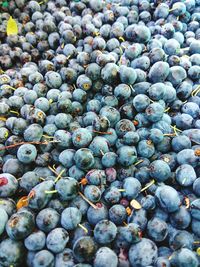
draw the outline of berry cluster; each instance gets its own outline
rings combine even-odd
[[[70,0],[45,0],[41,1],[9,0],[1,3],[0,24],[0,218],[0,267],[170,267],[200,267],[200,61],[200,0]],[[12,34],[12,29],[8,29],[9,19],[15,30],[18,34]]]

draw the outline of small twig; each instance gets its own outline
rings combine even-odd
[[[44,142],[38,141],[22,142],[21,142],[14,144],[2,147],[0,147],[0,151],[3,150],[9,149],[12,148],[26,144],[41,145],[46,145],[50,143],[54,143],[54,142],[56,143],[61,141],[54,140],[52,141],[42,141]]]
[[[136,166],[144,161],[145,160],[140,160],[138,161],[133,165]]]
[[[45,194],[54,194],[58,192],[57,190],[49,190],[51,191],[45,190]]]
[[[107,135],[105,134],[111,135],[113,133],[111,132],[104,132],[93,130],[94,133],[104,134]]]
[[[87,234],[88,232],[87,228],[82,225],[83,224],[78,224],[79,227],[83,229]]]
[[[78,194],[89,204],[95,209],[97,209],[99,208],[95,205],[89,200],[79,191]]]
[[[142,192],[149,188],[149,187],[155,183],[155,180],[153,180],[147,184],[144,188],[142,188],[140,192]]]
[[[172,137],[177,135],[174,133],[165,133],[167,134],[163,134],[163,136],[172,136]]]
[[[64,173],[65,169],[63,169],[58,175],[54,182],[57,183],[57,181],[61,178],[63,173]]]
[[[56,176],[60,175],[54,170],[55,169],[50,166],[48,166],[48,167],[55,175],[56,173]]]

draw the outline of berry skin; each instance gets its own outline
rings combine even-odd
[[[157,161],[153,161],[150,165],[149,168],[150,172],[150,176],[160,182],[167,180],[170,176],[171,175],[171,171],[169,165],[165,162],[161,160],[155,160]]]
[[[33,230],[35,225],[33,216],[26,212],[21,211],[20,213],[16,213],[11,216],[6,225],[6,231],[9,237],[13,240],[21,240],[28,236]]]
[[[92,167],[94,163],[94,159],[93,154],[91,150],[87,148],[82,148],[78,150],[77,150],[74,157],[75,162],[77,167],[84,170],[87,169],[91,168]]]
[[[78,148],[87,147],[90,143],[92,140],[92,136],[90,132],[86,129],[82,128],[77,129],[74,133],[73,132],[72,139],[73,145]]]
[[[2,208],[0,208],[0,236],[4,231],[5,227],[8,220],[8,215],[6,211]]]
[[[54,255],[50,252],[47,250],[42,250],[38,252],[37,252],[34,257],[32,262],[33,266],[39,266],[41,261],[42,261],[43,265],[47,267],[47,266],[52,267],[54,266]]]
[[[107,247],[101,247],[97,252],[95,256],[94,263],[94,267],[117,267],[118,261],[117,255],[116,255],[114,251]]]
[[[57,254],[63,251],[65,247],[68,242],[69,238],[69,234],[68,233],[65,229],[61,228],[56,228],[49,232],[46,239],[46,244],[48,249],[52,252]]]
[[[44,208],[50,200],[52,198],[52,194],[48,194],[44,192],[46,191],[50,191],[53,189],[53,185],[54,185],[53,181],[49,180],[50,181],[45,181],[37,185],[30,191],[29,196],[29,207],[35,209],[40,210]]]
[[[65,209],[64,209],[61,215],[61,225],[67,230],[72,230],[76,228],[77,226],[81,221],[82,216],[80,211],[76,208],[74,207],[70,207]]]
[[[132,265],[137,264],[138,266],[142,266],[144,267],[149,265],[154,264],[157,259],[157,248],[154,242],[149,239],[143,238],[141,241],[141,242],[135,244],[130,247],[129,254],[129,258],[130,262]],[[142,257],[145,253],[146,257]],[[138,257],[138,255],[141,255],[141,257]]]
[[[45,208],[47,209],[42,209],[38,214],[36,218],[36,223],[39,229],[44,232],[47,233],[54,229],[58,224],[60,220],[60,216],[58,212],[55,210],[51,208]]]
[[[41,250],[45,247],[46,237],[45,233],[39,230],[37,231],[32,233],[25,239],[24,244],[26,248],[30,251],[37,251]]]
[[[1,250],[0,251],[0,264],[3,264],[9,266],[12,264],[16,264],[14,265],[19,266],[22,264],[23,264],[25,255],[25,249],[23,245],[23,242],[19,241],[15,241],[11,239],[8,238],[1,241],[0,246]],[[13,253],[10,253],[11,252]]]
[[[164,185],[157,188],[155,196],[156,196],[156,200],[157,200],[160,207],[165,211],[169,212],[173,212],[179,209],[180,201],[179,195],[178,194],[176,190],[172,187],[165,185]]]
[[[0,196],[3,197],[9,197],[13,195],[14,195],[17,190],[18,186],[18,182],[16,178],[12,175],[8,173],[3,173],[1,174],[0,175]]]
[[[92,237],[86,236],[84,237],[80,237],[75,243],[73,247],[73,251],[76,259],[80,262],[90,262],[93,258],[97,250],[97,245],[93,239]]]
[[[116,236],[117,232],[117,226],[116,228],[115,224],[108,220],[103,220],[99,222],[98,222],[95,227],[94,230],[94,237],[96,241],[100,244],[107,244],[114,240]]]
[[[27,164],[32,162],[35,161],[37,155],[37,151],[34,145],[29,144],[25,144],[21,146],[20,146],[19,150],[18,148],[17,156],[19,160],[23,163]]]
[[[148,235],[153,241],[158,242],[165,240],[166,236],[167,238],[168,230],[167,223],[163,221],[158,218],[154,218],[148,222],[147,229]]]
[[[59,197],[63,200],[71,200],[76,197],[76,196],[78,192],[78,185],[77,181],[73,178],[67,177],[63,178],[61,178],[56,184],[55,189],[57,190]]]

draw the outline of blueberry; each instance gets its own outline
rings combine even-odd
[[[111,84],[117,80],[118,78],[118,71],[119,67],[116,64],[112,63],[107,63],[103,69],[102,69],[101,73],[101,77],[106,83]]]
[[[14,213],[16,212],[16,204],[13,199],[8,198],[4,199],[6,198],[1,198],[0,201],[0,208],[4,210],[8,215],[9,216],[10,216]]]
[[[78,192],[78,185],[77,181],[73,178],[67,177],[63,178],[61,178],[56,184],[55,188],[58,192],[59,195],[62,200],[70,200],[76,197],[76,196]]]
[[[168,230],[167,223],[164,221],[160,219],[155,217],[156,218],[153,218],[148,222],[147,227],[148,236],[154,241],[156,242],[160,242],[166,239],[166,238],[168,234]]]
[[[93,259],[95,254],[97,250],[97,245],[93,239],[94,238],[87,236],[89,237],[80,237],[75,243],[73,247],[73,252],[76,259],[80,262],[89,262]]]
[[[17,177],[22,175],[24,167],[23,169],[23,167],[22,163],[17,159],[9,159],[4,163],[3,168],[3,172],[5,173],[9,173]]]
[[[65,130],[57,130],[54,135],[55,140],[60,141],[58,142],[58,146],[61,150],[62,149],[70,148],[71,142],[71,134]]]
[[[107,244],[111,242],[115,239],[117,233],[117,229],[116,225],[112,222],[108,220],[100,220],[96,225],[94,229],[94,237],[97,242],[97,243],[102,244]]]
[[[132,26],[128,26],[125,31],[125,35],[128,40],[137,42],[141,43],[145,43],[149,41],[151,36],[150,31],[146,26],[140,25],[130,25]]]
[[[159,103],[155,102],[147,106],[146,110],[145,111],[146,115],[148,120],[152,122],[156,122],[160,120],[161,120],[162,117],[164,112],[164,109]]]
[[[56,254],[55,261],[55,266],[58,267],[63,265],[64,266],[69,267],[73,267],[75,263],[74,264],[73,251],[71,249],[67,248],[66,247],[63,251],[63,252]]]
[[[25,249],[22,242],[20,241],[15,241],[11,239],[8,238],[1,241],[0,246],[1,250],[0,251],[0,264],[4,265],[5,266],[9,266],[13,264],[16,266],[19,266],[24,263],[25,251]]]
[[[174,86],[175,84],[175,86],[180,84],[186,77],[186,75],[187,77],[186,72],[182,67],[178,66],[173,66],[175,67],[171,67],[169,73],[168,77],[168,81],[170,81]]]
[[[37,151],[34,145],[29,144],[25,144],[21,146],[20,147],[17,152],[17,156],[18,158],[21,162],[26,164],[35,161],[37,155]]]
[[[120,75],[120,79],[122,83],[130,84],[131,85],[135,83],[137,76],[137,75],[133,67],[127,67],[123,65],[121,65],[119,70],[120,74],[118,75]],[[126,92],[127,90],[126,98],[128,93],[131,94],[130,89],[128,86],[126,86],[127,87]],[[125,86],[124,86],[124,90],[125,90]],[[116,91],[118,90],[116,89],[115,89]],[[121,94],[123,92],[122,90]],[[127,89],[129,88],[129,90]]]
[[[148,107],[150,103],[150,99],[144,94],[139,94],[135,96],[133,100],[133,105],[138,112],[142,112],[143,111]]]
[[[76,228],[77,226],[81,221],[82,216],[80,211],[76,208],[74,207],[70,207],[65,209],[64,209],[61,215],[61,225],[67,230],[72,230]]]
[[[116,154],[113,152],[108,152],[104,154],[102,158],[102,162],[103,166],[109,168],[115,166],[115,165],[117,161],[117,154]]]
[[[135,148],[133,147],[125,146],[123,146],[117,150],[118,157],[118,161],[122,166],[126,166],[126,167],[131,165],[137,161],[137,157]]]
[[[0,233],[1,235],[4,231],[6,224],[8,220],[8,215],[6,211],[2,208],[0,208],[0,215],[1,215],[0,219],[1,217],[0,221],[1,219],[0,224]]]
[[[158,257],[156,263],[156,267],[159,267],[164,266],[169,267],[170,265],[170,261],[164,257]]]
[[[179,209],[180,202],[180,198],[176,190],[172,187],[165,185],[163,185],[157,188],[155,196],[156,196],[156,199],[160,207],[165,211],[169,212],[173,212]]]
[[[8,173],[3,173],[1,174],[0,175],[0,196],[3,197],[9,197],[13,195],[14,195],[17,190],[18,186],[18,182],[16,178],[12,175]]]
[[[189,164],[193,166],[196,166],[198,160],[198,156],[197,158],[195,151],[191,149],[184,149],[180,151],[177,155],[177,160],[180,165],[183,164]]]
[[[54,229],[58,224],[60,220],[60,218],[59,213],[55,210],[51,208],[48,208],[41,210],[37,215],[36,219],[36,223],[39,229],[44,232],[47,233]]]
[[[194,118],[197,118],[199,113],[199,108],[197,104],[196,103],[188,102],[189,103],[184,104],[182,108],[182,112],[191,116]]]
[[[131,177],[127,177],[129,178],[124,179],[123,184],[123,188],[126,190],[123,192],[123,196],[131,200],[131,199],[135,199],[138,195],[141,189],[141,185],[139,181],[135,178]]]
[[[175,235],[171,241],[171,247],[176,250],[181,249],[183,247],[187,248],[191,250],[192,250],[193,246],[194,240],[193,236],[188,232],[186,231],[178,231]]]
[[[54,253],[59,253],[63,251],[65,247],[68,242],[69,238],[69,234],[68,233],[65,229],[61,228],[56,228],[49,232],[46,239],[46,245],[49,250]]]
[[[198,260],[195,254],[195,253],[190,250],[186,248],[182,248],[179,250],[175,251],[172,255],[171,260],[170,258],[170,263],[172,263],[172,265],[181,266],[187,266],[187,264],[191,264],[190,265],[195,267],[198,266]]]
[[[109,217],[111,221],[117,225],[121,225],[126,219],[127,213],[126,215],[126,211],[125,209],[122,205],[116,204],[117,205],[113,205],[109,210]]]
[[[46,237],[45,233],[39,230],[36,231],[32,233],[24,240],[24,244],[26,248],[30,251],[37,251],[42,250],[45,246]]]
[[[153,142],[150,140],[141,140],[143,141],[139,141],[137,148],[137,149],[139,156],[147,158],[149,158],[154,154],[155,150],[155,148]]]
[[[89,222],[91,225],[95,225],[99,222],[108,218],[108,211],[107,207],[104,204],[98,203],[96,204],[98,208],[96,209],[95,210],[92,206],[88,208],[87,213],[87,218]]]
[[[50,252],[47,250],[40,250],[40,251],[36,253],[34,257],[32,262],[33,266],[34,267],[41,266],[43,266],[48,267],[46,266],[52,267],[54,266],[55,258],[54,260],[54,255]]]
[[[189,186],[193,184],[196,178],[196,174],[194,168],[191,166],[187,164],[183,164],[179,166],[176,170],[176,179],[178,183],[182,186]]]
[[[33,230],[35,225],[34,218],[28,212],[22,211],[23,212],[13,214],[9,219],[6,225],[6,231],[9,237],[13,240],[21,240],[28,236]]]
[[[117,267],[118,263],[118,259],[117,256],[114,251],[107,247],[102,247],[100,248],[99,248],[95,256],[94,263],[94,267]]]
[[[151,139],[154,144],[158,144],[158,143],[162,142],[162,141],[164,137],[162,131],[158,129],[154,128],[153,127],[150,131],[150,137],[149,135],[150,141]]]
[[[84,194],[90,201],[95,203],[96,202],[100,201],[101,197],[101,193],[100,189],[96,186],[92,185],[87,185],[84,190]]]
[[[200,196],[200,179],[198,178],[194,181],[193,186],[193,190],[198,197]]]
[[[49,194],[44,191],[51,191],[53,188],[53,181],[49,180],[50,181],[45,181],[35,186],[30,193],[31,193],[32,197],[29,198],[29,207],[39,210],[45,207],[50,200],[52,196],[52,194]]]
[[[171,171],[169,165],[165,162],[161,160],[156,160],[152,162],[149,167],[150,171],[150,175],[151,177],[156,179],[159,183],[160,182],[167,180],[170,177],[171,173]]]
[[[153,264],[154,264],[157,259],[157,248],[154,242],[149,239],[145,238],[144,237],[141,241],[141,242],[135,244],[130,247],[129,254],[129,258],[131,265],[146,266]],[[145,254],[145,258],[144,256]]]
[[[74,146],[78,148],[87,147],[90,143],[92,140],[92,136],[90,132],[86,129],[82,128],[80,128],[75,131],[74,132],[72,136],[72,141]]]
[[[84,170],[92,167],[94,163],[94,159],[93,154],[91,150],[87,148],[80,148],[82,149],[78,149],[75,154],[74,159],[77,166],[79,168]]]
[[[170,71],[169,66],[166,62],[163,62],[159,61],[154,64],[153,65],[150,70],[149,73],[149,77],[152,82],[156,83],[160,82],[164,82],[166,79]]]
[[[181,136],[174,137],[172,140],[172,147],[175,152],[178,152],[184,149],[188,149],[191,148],[191,143],[190,139],[187,136],[183,135],[179,135]]]

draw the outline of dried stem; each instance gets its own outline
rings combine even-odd
[[[97,209],[99,208],[95,205],[89,200],[79,191],[80,192],[78,192],[81,197],[95,209]]]
[[[8,149],[18,147],[16,146],[20,146],[24,144],[28,144],[39,145],[46,145],[50,143],[56,143],[61,141],[54,140],[52,141],[41,141],[43,142],[39,141],[23,142],[21,142],[14,144],[2,147],[0,147],[0,151]]]
[[[111,132],[104,132],[93,130],[94,133],[104,134],[108,134],[111,135],[113,133]]]

